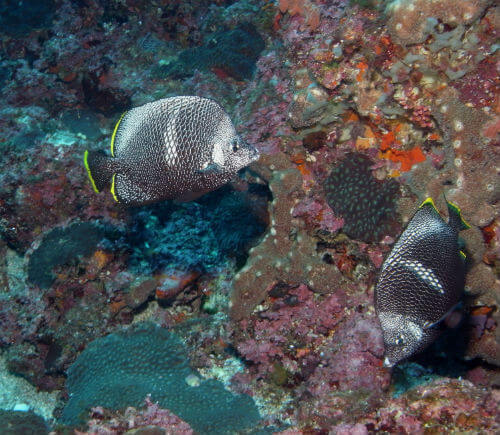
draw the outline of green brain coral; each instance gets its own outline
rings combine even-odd
[[[147,395],[151,393],[151,400],[158,403],[163,408],[168,409],[190,424],[196,432],[204,434],[224,434],[251,428],[261,419],[252,397],[245,395],[236,395],[226,390],[221,382],[213,380],[203,380],[199,383],[188,382],[197,373],[190,368],[185,348],[177,337],[165,329],[146,323],[95,340],[88,345],[68,371],[67,387],[70,397],[63,411],[61,422],[73,426],[81,424],[86,420],[91,407],[100,406],[114,410],[124,409],[129,406],[140,407]]]

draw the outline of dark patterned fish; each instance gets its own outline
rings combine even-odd
[[[465,269],[464,265],[465,255],[460,249],[458,241],[458,232],[469,227],[463,219],[457,206],[448,202],[449,219],[447,224],[437,210],[431,198],[427,198],[421,205],[401,235],[383,264],[375,292],[375,305],[382,328],[385,348],[385,365],[389,367],[423,350],[435,340],[440,333],[438,324],[450,314],[460,301],[463,292],[465,276]]]
[[[213,100],[194,96],[179,96],[159,100],[133,109],[123,115],[118,122],[114,130],[111,141],[111,157],[102,152],[85,151],[84,162],[93,187],[96,192],[109,188],[115,200],[125,204],[140,205],[168,199],[187,200],[193,199],[219,187],[229,181],[238,171],[259,157],[259,153],[254,147],[243,142],[237,134],[229,116],[219,104]]]

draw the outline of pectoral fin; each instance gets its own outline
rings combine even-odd
[[[219,174],[223,172],[223,167],[218,164],[214,162],[212,162],[203,166],[198,172],[205,175],[215,174]]]
[[[444,321],[457,310],[462,306],[462,302],[460,302],[455,305],[442,316],[441,318],[434,322],[428,321],[424,323],[423,328],[423,329],[427,329],[435,327],[440,324]]]

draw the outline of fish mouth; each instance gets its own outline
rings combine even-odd
[[[250,156],[253,162],[259,159],[260,157],[260,153],[256,147],[252,146],[250,146],[250,151],[251,149]]]
[[[391,361],[390,361],[388,357],[385,357],[383,362],[383,366],[388,368],[392,368],[395,364]]]

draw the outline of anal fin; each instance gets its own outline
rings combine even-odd
[[[157,198],[144,190],[136,183],[125,174],[121,173],[113,174],[112,182],[110,191],[116,201],[125,204],[143,204],[154,201]]]

